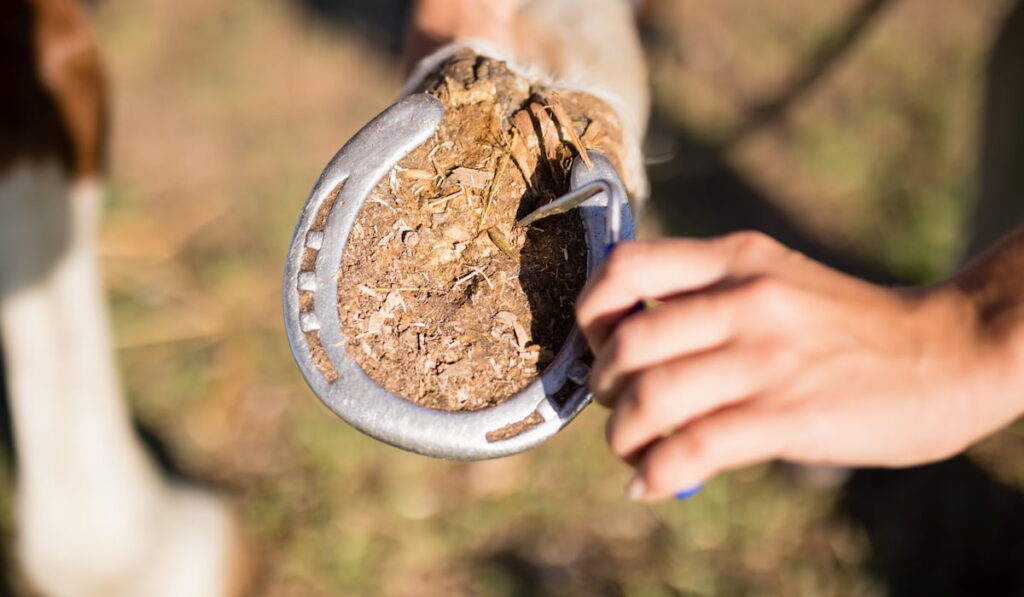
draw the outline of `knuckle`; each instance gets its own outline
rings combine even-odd
[[[725,240],[731,251],[734,266],[761,269],[786,261],[790,257],[798,254],[768,235],[755,231],[740,231],[727,236]]]
[[[679,457],[690,463],[703,462],[710,456],[710,445],[706,435],[695,429],[687,433],[678,448]]]
[[[725,237],[728,243],[731,244],[735,252],[740,255],[755,256],[768,252],[778,246],[777,242],[769,236],[761,232],[752,230],[745,230],[732,233]]]
[[[661,386],[658,376],[650,371],[645,371],[635,375],[633,383],[633,394],[634,408],[638,417],[644,421],[659,420],[663,408]]]
[[[621,397],[614,406],[605,426],[605,438],[611,452],[620,458],[627,459],[636,447],[633,442],[637,429],[637,422],[630,411],[635,408],[635,393],[633,385],[630,381],[622,392]]]
[[[627,365],[638,351],[643,350],[644,333],[642,324],[637,317],[630,317],[619,323],[610,340],[611,344],[609,351],[609,362],[622,366]]]
[[[599,358],[600,363],[594,363],[605,369],[612,369],[617,367],[622,359],[625,351],[624,346],[625,341],[623,337],[621,329],[616,329],[608,339],[603,350],[606,352]]]

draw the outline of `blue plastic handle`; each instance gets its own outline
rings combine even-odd
[[[674,495],[677,500],[686,500],[694,496],[700,492],[703,488],[703,484],[698,484],[696,485],[678,492]]]

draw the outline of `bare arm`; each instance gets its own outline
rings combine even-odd
[[[578,304],[577,317],[597,356],[591,383],[599,402],[613,408],[607,427],[610,449],[638,469],[629,491],[635,499],[661,499],[721,472],[774,457],[797,462],[848,465],[901,466],[932,461],[954,454],[1017,417],[1024,407],[1024,236],[1022,229],[946,283],[927,288],[887,289],[833,271],[757,233],[740,233],[713,240],[674,240],[628,243],[619,247],[586,288]],[[665,301],[660,307],[624,317],[637,302],[648,297]]]

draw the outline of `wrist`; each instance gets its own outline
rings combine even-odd
[[[1020,362],[1024,357],[1024,289],[1019,282],[1024,276],[1024,227],[1005,239],[955,275],[946,285],[951,290],[961,294],[974,312],[980,332],[989,342],[998,346]]]
[[[936,325],[944,343],[951,349],[962,367],[955,384],[975,405],[979,421],[989,421],[988,427],[977,430],[979,437],[986,435],[1024,413],[1024,311],[1016,297],[1001,291],[994,291],[992,284],[977,285],[979,271],[975,268],[968,268],[950,280],[925,291],[928,308],[944,311],[945,315]]]

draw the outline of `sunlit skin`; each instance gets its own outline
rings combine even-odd
[[[1019,232],[949,281],[927,288],[890,289],[870,284],[825,267],[759,233],[745,232],[714,239],[633,242],[620,245],[587,285],[577,304],[577,318],[596,356],[590,383],[598,402],[610,408],[606,437],[613,453],[637,469],[629,488],[631,498],[648,501],[663,499],[725,471],[770,459],[850,466],[905,466],[937,460],[958,452],[1017,417],[1024,409],[1024,270],[1024,233]],[[651,298],[663,301],[659,306],[635,313],[634,305]]]
[[[504,46],[511,46],[516,12],[521,4],[520,0],[421,0],[414,3],[411,10],[410,25],[405,47],[407,67],[411,68],[416,61],[445,43],[468,39],[480,39]]]

